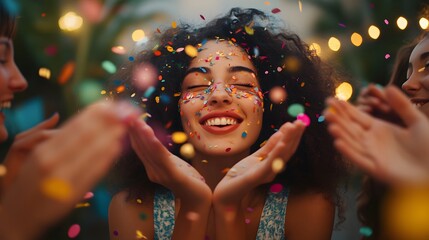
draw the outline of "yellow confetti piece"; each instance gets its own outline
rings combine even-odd
[[[49,69],[45,68],[40,68],[39,71],[39,76],[47,79],[50,79],[51,75],[51,71]]]
[[[143,201],[139,198],[135,200],[137,201],[137,203],[141,204],[142,202]]]
[[[302,11],[302,4],[301,0],[299,0],[298,3],[299,5],[299,9],[301,13]]]
[[[187,143],[183,145],[182,145],[180,149],[180,154],[184,157],[188,159],[190,159],[194,157],[195,155],[195,150],[192,144],[191,143]]]
[[[187,137],[186,133],[182,132],[174,132],[172,135],[172,141],[177,144],[181,144],[187,141]]]
[[[157,96],[155,98],[156,103],[159,103],[160,102],[160,98],[161,97]]]
[[[172,52],[174,51],[173,47],[169,46],[166,47],[167,51]]]
[[[41,187],[42,192],[49,197],[53,198],[53,199],[61,201],[65,201],[69,199],[71,197],[72,189],[70,185],[71,184],[69,184],[63,180],[56,178],[49,178],[42,181]]]
[[[420,72],[419,73],[424,71],[426,68],[427,67],[423,67],[417,70],[419,71],[416,72]]]
[[[245,26],[245,30],[247,34],[252,35],[254,34],[254,29],[253,28],[249,26]]]
[[[146,239],[148,238],[144,235],[143,234],[140,230],[136,230],[136,238],[139,239]]]
[[[269,1],[265,1],[264,4],[266,5],[270,5],[270,2]]]
[[[285,165],[283,160],[281,158],[277,158],[273,160],[272,165],[272,169],[274,173],[278,173],[282,171],[283,170]]]
[[[187,45],[185,48],[185,53],[190,57],[196,57],[198,53],[198,51],[195,47],[191,45]]]
[[[107,93],[106,90],[101,90],[100,93],[101,95],[105,95]]]
[[[175,21],[174,20],[171,24],[172,28],[177,28],[177,22]]]
[[[1,177],[5,176],[7,172],[7,168],[2,164],[0,164],[0,177]]]
[[[90,203],[86,202],[84,203],[79,203],[75,205],[75,208],[89,207],[90,205]]]
[[[203,160],[200,162],[205,163],[207,164],[209,162],[207,160]]]

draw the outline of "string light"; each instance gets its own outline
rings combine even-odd
[[[333,51],[337,51],[341,48],[341,44],[340,40],[336,39],[338,38],[332,37],[331,37],[328,42],[328,44],[329,48]]]
[[[405,18],[401,16],[401,18],[400,16],[397,20],[397,25],[399,29],[403,30],[407,27],[408,23],[407,19],[405,19]]]
[[[359,34],[355,32],[351,35],[351,40],[352,44],[358,47],[362,44],[363,40],[362,36]]]
[[[83,21],[82,17],[81,17],[74,12],[68,12],[59,19],[58,23],[61,30],[68,31],[73,31],[77,30],[82,27]]]
[[[423,17],[421,19],[420,17],[419,24],[420,26],[423,30],[428,29],[429,25],[429,20]]]
[[[373,25],[371,25],[368,30],[368,32],[369,36],[373,39],[378,39],[378,38],[380,35],[380,29],[377,27]]]

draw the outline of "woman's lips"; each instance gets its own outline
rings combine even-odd
[[[207,131],[213,134],[226,134],[232,132],[237,129],[240,125],[238,122],[237,124],[229,125],[220,126],[216,126],[202,125],[202,128]]]

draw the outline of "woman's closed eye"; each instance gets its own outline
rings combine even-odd
[[[188,86],[187,89],[188,90],[194,90],[192,89],[196,90],[195,89],[203,88],[207,88],[211,85],[190,85],[192,86]]]

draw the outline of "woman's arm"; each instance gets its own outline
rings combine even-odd
[[[294,194],[292,190],[289,196],[286,214],[285,231],[286,238],[289,240],[303,239],[308,240],[329,240],[331,238],[335,216],[335,204],[322,193],[314,193]]]

